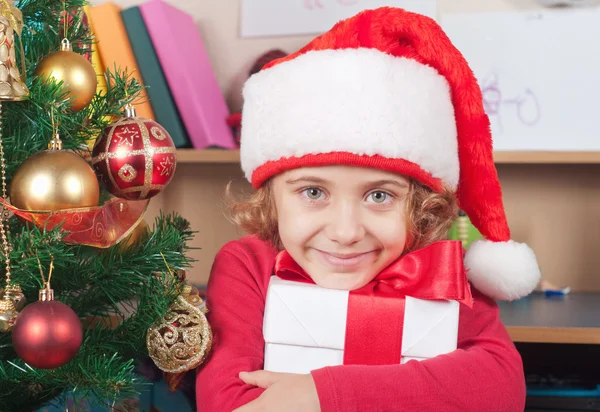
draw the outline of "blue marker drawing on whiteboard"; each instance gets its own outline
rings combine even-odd
[[[516,96],[511,98],[503,98],[502,92],[499,85],[498,76],[494,73],[484,79],[481,89],[483,97],[484,108],[489,117],[496,117],[501,133],[503,130],[500,112],[507,106],[515,108],[517,117],[522,124],[529,126],[533,126],[539,122],[541,116],[541,112],[538,98],[530,88],[524,88],[523,91]]]

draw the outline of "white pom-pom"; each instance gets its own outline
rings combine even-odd
[[[534,252],[525,244],[515,242],[511,240],[504,242],[495,242],[484,239],[480,239],[470,245],[465,256],[465,266],[468,271],[468,278],[475,288],[489,297],[500,300],[514,300],[530,294],[536,287],[541,277],[540,270]]]

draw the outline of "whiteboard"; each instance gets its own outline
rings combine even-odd
[[[491,122],[495,150],[522,150],[575,151],[600,150],[600,9],[592,8],[576,10],[563,9],[534,12],[486,13],[449,15],[442,18],[441,25],[457,48],[462,52],[476,75],[484,97],[485,108]]]
[[[372,9],[384,6],[391,6],[398,7],[434,18],[436,13],[437,0],[242,0],[241,11],[241,37],[275,36],[318,34],[326,32],[337,22],[350,17],[366,9]]]

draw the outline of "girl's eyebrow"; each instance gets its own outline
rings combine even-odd
[[[310,183],[320,184],[324,184],[329,183],[329,181],[325,179],[319,177],[313,176],[303,176],[296,179],[292,179],[286,180],[287,185],[288,184],[295,184],[303,182]]]
[[[363,187],[372,187],[377,186],[392,185],[397,187],[400,189],[408,189],[409,186],[407,182],[404,182],[393,179],[384,179],[380,180],[370,181],[364,183]],[[292,184],[305,183],[325,185],[331,182],[320,177],[314,176],[302,176],[298,178],[286,180],[286,184]]]
[[[367,186],[380,186],[387,185],[387,184],[396,186],[399,188],[404,189],[408,189],[409,186],[407,182],[404,182],[392,179],[383,179],[385,180],[380,180],[368,182],[364,185]]]

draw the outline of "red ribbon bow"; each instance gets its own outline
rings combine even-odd
[[[400,363],[401,355],[405,297],[433,300],[455,300],[472,308],[473,301],[463,262],[463,249],[460,241],[439,241],[419,250],[405,254],[378,274],[370,283],[360,289],[351,291],[349,295],[344,353],[344,364],[362,364],[371,365]],[[293,259],[285,250],[277,255],[275,263],[275,275],[286,280],[315,284],[310,277]]]

